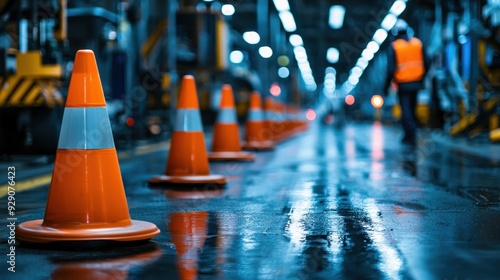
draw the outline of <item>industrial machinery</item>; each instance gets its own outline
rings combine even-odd
[[[66,25],[64,11],[65,1],[44,1],[45,5],[32,5],[31,1],[0,1],[0,12],[2,19],[0,30],[1,41],[0,46],[0,136],[0,153],[52,153],[56,148],[61,115],[61,106],[64,100],[60,90],[64,76],[60,50],[66,38]]]
[[[65,99],[75,53],[80,49],[92,49],[96,58],[117,148],[130,148],[141,142],[166,139],[171,129],[178,91],[179,77],[186,74],[196,74],[202,119],[205,124],[213,124],[220,96],[220,89],[223,84],[230,83],[234,89],[238,115],[242,119],[246,117],[246,108],[249,94],[256,89],[266,96],[273,80],[266,65],[268,61],[259,56],[256,48],[244,42],[242,35],[231,28],[229,17],[222,15],[220,3],[192,0],[165,1],[145,0],[118,0],[104,1],[82,0],[0,0],[0,155],[11,154],[53,154],[56,148]],[[297,103],[300,99],[297,75],[290,75],[291,85],[281,85],[282,97],[286,95]],[[229,53],[236,47],[248,54],[245,60],[236,64],[229,61]],[[287,53],[282,43],[286,33],[279,31],[283,38],[272,43],[282,48],[281,53]],[[280,20],[274,14],[273,21]],[[249,56],[255,57],[250,63]]]

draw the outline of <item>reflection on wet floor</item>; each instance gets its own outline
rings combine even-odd
[[[160,249],[156,248],[145,252],[135,254],[131,254],[116,256],[116,252],[114,255],[100,253],[92,259],[87,255],[84,260],[70,260],[66,257],[55,257],[52,261],[55,266],[50,278],[55,280],[74,279],[76,280],[83,279],[105,280],[112,279],[120,280],[129,278],[131,270],[139,269],[153,263],[161,257],[162,253]]]
[[[205,245],[208,232],[207,228],[208,220],[208,212],[185,212],[183,213],[173,213],[169,215],[169,229],[172,242],[175,246],[177,251],[177,266],[179,273],[181,279],[196,279],[198,274],[199,267],[203,267],[200,262],[201,258],[200,254]]]
[[[40,264],[40,278],[67,279],[378,279],[390,279],[469,278],[488,278],[500,260],[498,227],[492,221],[500,219],[500,214],[495,207],[476,207],[473,202],[484,193],[474,194],[485,189],[491,194],[499,178],[496,163],[480,161],[443,148],[433,148],[432,153],[422,149],[400,146],[398,135],[377,123],[371,125],[349,125],[341,129],[315,126],[303,136],[290,140],[279,146],[276,151],[259,153],[254,163],[219,163],[211,165],[212,171],[229,177],[226,189],[216,189],[206,186],[193,190],[148,188],[146,181],[165,167],[165,152],[147,155],[120,162],[132,218],[150,221],[158,225],[162,233],[146,245],[79,252],[41,250],[20,246],[18,253],[25,262]],[[20,219],[40,218],[47,190],[38,189],[18,196],[21,205],[27,205],[19,214]],[[38,269],[23,266],[18,275],[27,279]],[[494,197],[486,197],[491,206]],[[453,257],[446,257],[447,252],[453,252]],[[444,184],[446,190],[434,184]],[[463,197],[456,195],[462,190]]]
[[[419,179],[443,186],[449,191],[473,200],[479,205],[492,205],[500,203],[500,189],[498,183],[500,176],[500,163],[476,156],[472,156],[456,149],[448,149],[438,146],[426,147],[415,151],[414,160],[410,163],[418,170],[415,174]]]

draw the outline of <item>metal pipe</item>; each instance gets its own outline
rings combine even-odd
[[[264,46],[269,44],[268,34],[269,22],[269,11],[268,7],[269,5],[268,0],[257,0],[257,27],[261,40],[261,45]],[[258,59],[262,61],[261,63],[258,63],[258,70],[260,74],[260,78],[262,79],[262,86],[261,91],[263,96],[266,96],[268,94],[269,84],[269,60],[261,57],[257,54]]]
[[[471,71],[469,79],[469,98],[468,98],[470,106],[469,108],[469,112],[474,108],[476,108],[477,102],[476,103],[477,98],[476,93],[478,77],[479,77],[479,72],[478,59],[479,61],[478,52],[478,45],[479,35],[474,31],[469,33],[472,35],[470,36],[471,44]],[[479,10],[479,4],[475,1],[468,1],[469,6],[470,10],[470,21],[471,25],[480,19],[480,15],[478,14]]]
[[[28,48],[28,24],[29,24],[27,19],[24,18],[19,21],[19,50],[22,54],[23,53],[27,52]]]
[[[172,0],[168,1],[167,12],[168,17],[167,34],[167,46],[168,50],[167,55],[167,66],[170,78],[170,84],[169,88],[170,98],[170,117],[169,115],[170,123],[170,127],[173,128],[174,126],[177,102],[177,87],[178,79],[176,69],[176,53],[177,48],[176,29],[176,17],[178,0]]]

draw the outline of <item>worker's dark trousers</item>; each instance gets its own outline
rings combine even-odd
[[[415,137],[417,126],[416,117],[415,113],[417,102],[417,96],[418,90],[402,90],[400,89],[398,93],[402,112],[402,117],[401,121],[405,134],[404,139],[412,141]]]

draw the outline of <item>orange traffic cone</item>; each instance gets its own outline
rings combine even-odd
[[[224,185],[226,181],[224,177],[220,175],[210,175],[209,165],[207,155],[201,119],[199,110],[199,106],[194,77],[187,75],[182,80],[180,95],[177,107],[176,120],[166,167],[165,175],[156,176],[149,180],[149,184],[187,185],[210,184]]]
[[[269,141],[276,141],[278,136],[275,131],[276,129],[276,119],[274,107],[274,102],[272,98],[270,97],[266,97],[264,101],[264,120],[263,122],[265,130],[269,132],[267,136]]]
[[[275,126],[275,130],[277,137],[276,142],[280,142],[284,141],[290,137],[289,133],[286,129],[287,122],[286,117],[284,113],[284,104],[280,101],[275,101],[274,104],[274,110],[276,118]]]
[[[245,133],[245,141],[246,141],[243,145],[243,149],[266,150],[271,150],[275,148],[273,141],[269,140],[271,131],[264,128],[263,117],[263,113],[261,109],[261,95],[257,92],[253,92],[250,97],[250,101]]]
[[[213,161],[221,161],[234,160],[249,161],[254,160],[254,155],[251,153],[242,151],[240,141],[237,121],[236,116],[234,98],[232,89],[230,85],[224,85],[222,88],[222,96],[220,104],[220,109],[218,113],[217,120],[213,131],[212,152],[209,153],[208,158]]]
[[[25,243],[45,243],[59,241],[130,241],[147,240],[159,234],[159,230],[153,223],[131,220],[130,218],[112,133],[103,92],[94,55],[91,50],[79,50],[76,55],[66,103],[53,173],[45,213],[44,220],[37,220],[21,223],[16,230],[16,238]]]
[[[186,212],[184,213],[173,213],[169,215],[170,221],[168,226],[171,234],[172,243],[176,246],[177,256],[177,265],[179,273],[179,279],[186,280],[196,280],[198,274],[199,250],[203,248],[207,236],[208,212]]]

